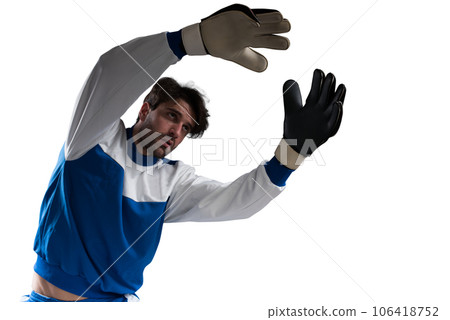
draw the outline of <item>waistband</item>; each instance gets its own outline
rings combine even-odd
[[[119,297],[113,298],[108,298],[100,299],[90,298],[82,300],[76,301],[77,302],[128,302],[137,301],[135,300],[136,298],[138,302],[138,298],[134,295],[124,295]],[[30,295],[28,295],[24,296],[22,301],[25,302],[68,302],[66,301],[65,301],[49,297],[47,297],[38,293],[34,291],[32,291]]]
[[[92,284],[82,277],[68,274],[58,267],[58,266],[50,264],[39,256],[38,257],[34,267],[34,271],[47,281],[61,289],[76,295],[87,297],[92,301],[115,301],[115,299],[120,299],[124,297],[124,294],[115,293],[102,291],[100,287]],[[137,296],[133,293],[131,293],[126,296]],[[79,301],[86,301],[87,299]],[[93,299],[99,299],[97,300],[91,300]]]

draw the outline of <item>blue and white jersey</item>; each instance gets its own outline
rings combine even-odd
[[[102,55],[86,81],[78,97],[66,141],[62,149],[41,206],[39,226],[35,240],[34,249],[38,255],[34,270],[42,277],[56,286],[71,293],[91,298],[100,298],[135,293],[142,285],[144,268],[151,262],[157,249],[164,222],[197,221],[218,221],[248,218],[260,210],[283,190],[284,183],[291,171],[273,159],[230,183],[223,183],[195,175],[194,168],[179,161],[160,159],[154,163],[141,155],[137,161],[135,147],[131,138],[131,128],[126,129],[120,118],[136,99],[152,85],[170,65],[180,61],[179,47],[180,35],[161,34],[135,39]]]

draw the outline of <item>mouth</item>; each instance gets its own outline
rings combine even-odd
[[[162,143],[162,147],[166,149],[171,147],[170,146],[168,143],[164,143],[163,145]]]
[[[164,149],[172,149],[173,145],[174,145],[174,141],[171,139],[167,141],[162,144],[162,147],[164,147]]]
[[[135,140],[135,144],[139,151],[143,154],[151,154],[158,149],[162,150],[166,154],[172,151],[175,145],[175,142],[172,136],[162,134],[154,131],[149,130],[138,139]]]

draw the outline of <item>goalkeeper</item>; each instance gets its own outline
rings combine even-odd
[[[181,60],[184,55],[210,55],[234,62],[256,72],[263,72],[267,67],[267,59],[251,48],[266,48],[284,50],[289,47],[289,39],[278,35],[290,31],[290,24],[278,11],[266,9],[251,9],[242,5],[233,5],[219,11],[197,23],[175,32],[167,32],[135,39],[114,48],[102,55],[84,84],[77,99],[69,130],[43,200],[34,247],[37,256],[31,293],[26,301],[128,301],[137,299],[135,292],[143,285],[143,270],[152,260],[157,249],[164,223],[187,221],[219,221],[248,218],[260,210],[282,191],[290,174],[319,146],[336,133],[340,124],[346,88],[342,84],[336,89],[334,76],[318,70],[314,72],[312,87],[304,107],[297,83],[289,79],[283,87],[285,110],[284,135],[274,157],[230,183],[223,183],[196,175],[193,168],[179,161],[167,160],[166,155],[176,148],[186,137],[200,137],[208,126],[208,114],[203,97],[196,89],[182,86],[168,77],[155,82],[169,66]],[[139,96],[153,85],[151,91],[145,98],[134,127],[126,128],[120,118]]]

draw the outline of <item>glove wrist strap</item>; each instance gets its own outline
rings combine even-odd
[[[200,24],[196,23],[186,27],[182,29],[182,38],[183,44],[188,55],[206,55],[208,54],[204,45],[201,34],[200,28]]]
[[[275,156],[281,164],[290,169],[294,170],[298,168],[304,160],[305,158],[304,156],[298,153],[283,139],[280,142],[280,143],[275,151]]]

